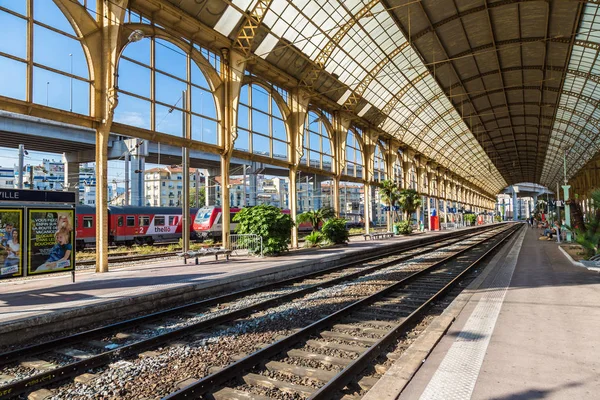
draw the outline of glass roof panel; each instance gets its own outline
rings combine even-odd
[[[552,185],[557,181],[562,179],[562,156],[565,149],[572,148],[567,157],[567,171],[570,178],[577,172],[579,167],[589,160],[593,153],[588,149],[596,147],[592,144],[598,139],[598,130],[595,123],[600,117],[600,112],[594,104],[598,97],[598,84],[591,79],[585,77],[567,73],[563,86],[563,91],[570,92],[560,94],[559,106],[575,111],[558,110],[551,135],[549,144],[551,148],[547,152],[544,167],[542,173],[543,184]],[[568,69],[583,74],[590,74],[597,75],[600,70],[600,64],[597,50],[585,47],[574,43],[569,62]],[[599,7],[595,4],[585,3],[582,19],[576,39],[600,44],[600,32],[597,28],[600,23]]]
[[[420,141],[415,135],[425,131],[426,142],[436,143],[428,149],[434,159],[440,158],[437,152],[445,147],[445,143],[461,143],[469,148],[461,148],[461,156],[453,152],[451,161],[456,172],[461,164],[474,168],[491,162],[466,127],[455,123],[460,117],[411,46],[405,46],[406,38],[382,3],[378,2],[366,13],[365,7],[370,0],[279,0],[272,3],[264,18],[265,25],[269,27],[273,35],[288,41],[311,60],[322,62],[329,73],[335,74],[341,82],[353,89],[358,88],[361,82],[369,83],[361,95],[369,104],[381,110],[390,110],[389,117],[382,127],[390,134],[404,134],[405,142]],[[473,183],[501,190],[507,183],[493,166],[486,182],[474,178]],[[359,115],[364,115],[369,106],[359,111]],[[477,154],[481,154],[485,161],[478,161]],[[410,132],[404,133],[409,127],[403,125],[410,122]],[[465,142],[459,135],[472,138]],[[361,12],[362,18],[354,17]],[[427,124],[435,124],[430,129]],[[583,90],[583,85],[577,91]],[[420,146],[430,146],[426,143]]]

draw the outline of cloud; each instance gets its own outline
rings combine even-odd
[[[128,125],[139,127],[145,127],[149,126],[149,124],[144,117],[142,113],[130,111],[123,111],[116,113],[115,120],[121,123]]]

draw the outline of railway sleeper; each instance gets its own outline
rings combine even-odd
[[[284,382],[268,377],[253,373],[249,373],[243,376],[243,379],[245,383],[251,386],[256,386],[268,389],[277,389],[283,392],[293,394],[299,394],[305,397],[309,397],[317,390],[307,386]]]
[[[270,361],[264,365],[269,371],[278,372],[284,375],[313,379],[318,382],[326,383],[334,378],[338,372],[314,368],[299,366],[276,361]],[[375,384],[378,378],[362,377],[358,383],[358,384],[362,389],[367,390],[371,388]]]
[[[337,324],[332,327],[335,329],[340,330],[359,331],[364,334],[372,334],[380,336],[383,336],[388,333],[389,329],[381,329],[365,326],[346,324]]]
[[[340,332],[328,331],[324,331],[319,334],[326,339],[334,339],[342,341],[351,342],[355,342],[366,345],[370,346],[378,342],[378,339],[365,337],[362,337]]]
[[[353,360],[345,358],[338,357],[315,353],[310,352],[298,349],[292,349],[287,352],[287,355],[292,358],[298,358],[308,360],[317,361],[322,364],[327,365],[334,365],[344,367],[348,365]]]
[[[367,350],[369,348],[365,346],[354,345],[350,345],[332,342],[327,341],[315,340],[312,339],[307,341],[307,345],[316,348],[321,348],[325,349],[345,351],[360,354]]]
[[[400,315],[397,313],[391,312],[387,310],[380,309],[374,308],[370,308],[369,312],[365,311],[357,311],[352,314],[355,317],[367,319],[372,319],[374,318],[380,320],[384,320],[391,324],[396,324],[398,320],[402,320],[401,319],[406,316],[410,313],[405,312]]]
[[[390,330],[394,325],[393,323],[389,322],[367,319],[358,318],[354,316],[350,316],[345,319],[350,322],[359,323],[365,325],[370,325]]]
[[[213,393],[211,397],[216,400],[270,400],[270,397],[251,393],[243,391],[230,388],[224,388],[214,393]]]

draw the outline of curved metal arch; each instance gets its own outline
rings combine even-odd
[[[550,125],[544,124],[533,125],[531,124],[517,124],[512,126],[517,127],[523,126],[532,127],[537,127],[537,129],[547,129],[551,131],[554,130],[554,122],[562,123],[582,132],[588,133],[588,137],[598,135],[588,128],[575,123],[574,122],[565,120],[561,118],[556,118],[552,116],[543,115],[541,118],[544,120],[549,120],[551,124]],[[538,114],[528,114],[515,114],[504,116],[499,117],[494,120],[496,121],[505,119],[509,119],[517,117],[524,118],[539,118]],[[500,127],[496,129],[510,129],[507,127]],[[476,127],[482,126],[479,124],[474,126]]]
[[[332,38],[326,44],[309,67],[308,71],[302,76],[301,83],[308,89],[312,89],[336,47],[352,28],[357,24],[360,19],[372,15],[371,9],[381,2],[378,0],[371,0],[369,3],[365,4],[361,10],[342,25],[339,28]]]
[[[517,3],[534,1],[535,2],[545,2],[547,3],[551,0],[504,0],[484,5],[478,6],[465,10],[453,15],[446,18],[422,30],[411,36],[411,41],[415,41],[425,35],[434,31],[438,28],[446,24],[474,13],[485,11],[489,9],[510,5]]]
[[[585,114],[573,108],[562,105],[557,106],[553,108],[567,112],[587,120],[596,126],[600,126],[600,120],[590,115]],[[514,114],[502,116],[495,117],[494,120],[495,121],[512,117],[534,117],[538,119],[541,118],[536,114]],[[492,111],[497,108],[502,108],[506,106],[502,105],[496,105],[482,110],[476,115],[480,115],[485,112]],[[538,102],[521,102],[519,103],[512,103],[511,106],[517,106],[532,105],[539,106]],[[471,128],[484,127],[482,123],[478,123],[480,124],[473,125]],[[542,118],[545,119],[553,119],[552,116],[543,115]],[[466,118],[473,115],[472,114],[464,117]],[[492,121],[486,121],[489,122],[494,122]],[[584,127],[581,128],[585,129]]]
[[[542,90],[540,86],[526,85],[522,85],[518,86],[509,86],[505,88],[478,91],[478,94],[475,94],[470,97],[471,101],[493,94],[498,93],[504,90],[508,91],[511,90],[535,90],[540,91]],[[600,76],[571,69],[565,69],[558,67],[547,67],[545,70],[560,72],[566,72],[567,75],[571,75],[587,79],[595,83],[600,84]],[[513,67],[517,70],[536,69],[542,69],[539,67]],[[497,70],[492,73],[483,74],[468,78],[466,79],[477,79],[481,76],[493,74],[498,74]],[[546,86],[543,90],[545,90],[561,93],[560,89],[551,88]],[[450,88],[461,86],[461,85],[453,84]],[[458,105],[465,103],[467,102],[465,100]],[[506,72],[507,68],[501,71]]]
[[[79,40],[87,63],[89,76],[89,81],[95,81],[96,77],[96,70],[100,70],[97,64],[101,61],[94,58],[92,47],[99,47],[99,43],[91,43],[97,41],[92,38],[92,34],[99,31],[99,27],[97,23],[87,11],[81,12],[84,6],[79,3],[68,0],[56,0],[54,3],[68,21]]]

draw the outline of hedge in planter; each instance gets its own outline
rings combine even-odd
[[[394,225],[399,234],[407,235],[411,233],[412,233],[412,226],[410,221],[402,221],[395,224]]]
[[[346,227],[346,220],[342,218],[332,218],[327,220],[322,227],[321,231],[323,235],[330,242],[334,244],[346,244],[349,240],[349,233]]]
[[[233,221],[239,223],[235,231],[240,234],[253,234],[260,235],[263,239],[263,251],[265,255],[272,255],[287,251],[291,240],[291,230],[294,224],[289,214],[283,214],[279,208],[267,205],[260,205],[254,207],[244,208],[234,216]]]

